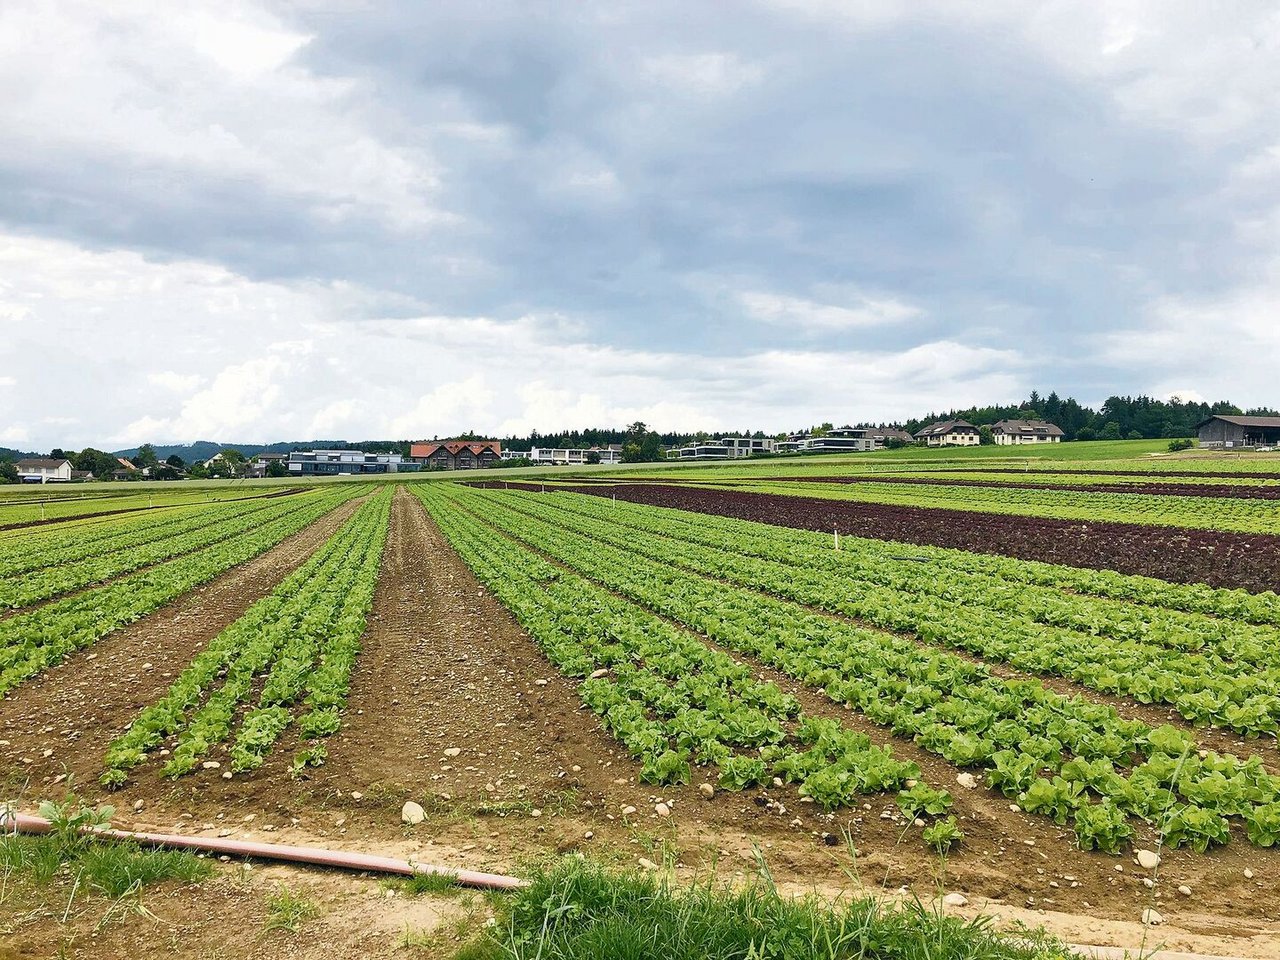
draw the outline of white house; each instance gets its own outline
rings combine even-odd
[[[1008,445],[1050,443],[1061,442],[1064,435],[1062,430],[1056,425],[1044,421],[1002,420],[991,426],[996,445]]]
[[[961,420],[947,420],[933,423],[923,428],[914,435],[917,440],[924,440],[928,446],[940,446],[953,445],[964,446],[977,445],[981,442],[978,428],[972,424]]]
[[[21,483],[33,483],[68,482],[72,479],[72,467],[70,461],[65,459],[32,458],[19,460],[15,465]]]

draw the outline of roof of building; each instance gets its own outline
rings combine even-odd
[[[499,440],[492,441],[459,441],[425,442],[411,444],[410,453],[411,458],[426,458],[435,454],[439,449],[443,448],[452,456],[457,456],[464,450],[469,450],[473,455],[480,456],[486,449],[498,455],[502,454]]]
[[[992,425],[992,431],[1002,433],[1031,434],[1053,436],[1064,436],[1063,431],[1056,425],[1045,421],[1033,420],[1003,420]]]
[[[1214,415],[1195,425],[1197,430],[1215,420],[1221,420],[1239,426],[1245,427],[1276,428],[1280,427],[1280,417],[1246,416],[1222,415]]]
[[[916,437],[942,436],[954,432],[976,432],[978,428],[964,420],[947,420],[933,423],[924,427],[915,434]]]
[[[69,464],[69,461],[65,459],[41,458],[30,458],[17,461],[15,465],[18,470],[27,469],[31,470],[40,469],[44,470],[51,469],[56,469],[65,464]]]
[[[131,462],[125,458],[119,456],[116,461],[122,469],[131,470],[137,470],[138,468]]]

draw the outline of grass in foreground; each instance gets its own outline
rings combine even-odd
[[[194,884],[208,876],[212,870],[208,862],[183,851],[152,850],[135,843],[100,839],[79,832],[81,828],[107,826],[112,810],[108,806],[96,811],[69,803],[63,806],[43,804],[40,811],[53,825],[50,832],[42,835],[20,835],[0,837],[0,872],[7,884],[25,883],[40,887],[65,880],[70,882],[73,890],[96,893],[114,900],[139,892],[143,887],[168,880]]]
[[[496,923],[457,955],[457,960],[647,960],[846,960],[851,957],[896,960],[1042,960],[1066,956],[1063,946],[1038,933],[1015,937],[995,932],[986,920],[966,920],[945,916],[921,904],[888,905],[865,899],[829,903],[816,899],[786,899],[765,879],[745,889],[732,890],[705,883],[678,889],[650,875],[612,873],[597,865],[571,860],[535,875],[530,886],[501,906]]]

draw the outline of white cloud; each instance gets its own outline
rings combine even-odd
[[[642,72],[650,79],[677,92],[698,97],[720,97],[733,94],[745,87],[757,85],[763,78],[765,73],[762,64],[746,61],[733,52],[708,52],[696,54],[667,54],[649,57],[642,62]]]
[[[148,382],[158,387],[178,393],[189,393],[201,384],[202,378],[197,374],[183,375],[173,371],[150,372],[147,376]]]
[[[739,294],[739,300],[749,316],[759,321],[809,332],[819,331],[828,332],[898,324],[921,317],[924,313],[921,309],[892,298],[874,298],[855,295],[845,306],[790,296],[756,291]]]
[[[9,387],[16,386],[18,381],[14,377],[5,375],[6,376],[0,376],[0,387]]]
[[[160,265],[121,251],[91,252],[53,241],[29,242],[0,235],[0,280],[8,297],[30,305],[40,341],[69,344],[61,363],[64,389],[40,398],[8,390],[11,423],[43,422],[38,436],[11,426],[11,435],[50,446],[132,446],[144,442],[423,438],[471,429],[498,433],[623,424],[638,419],[664,430],[757,428],[779,430],[825,420],[893,419],[936,407],[1015,395],[1026,386],[1020,355],[943,340],[896,351],[865,349],[746,349],[729,355],[619,347],[595,341],[579,321],[557,314],[530,314],[513,321],[440,315],[342,321],[345,310],[365,310],[376,298],[359,289],[257,282],[190,260]],[[0,339],[0,363],[12,363],[35,348],[28,341]],[[99,391],[92,372],[109,363],[117,390]],[[113,322],[85,322],[85,314],[97,305]],[[115,332],[127,321],[133,333],[124,339]]]
[[[384,143],[360,120],[364,108],[376,109],[376,92],[353,79],[318,76],[299,65],[293,56],[309,39],[251,0],[197,0],[177,6],[137,1],[103,6],[80,2],[45,3],[38,0],[13,0],[0,7],[0,115],[7,133],[0,145],[0,161],[58,167],[66,155],[83,163],[124,162],[143,170],[173,169],[189,182],[230,178],[256,184],[272,194],[304,199],[315,217],[330,222],[376,217],[392,228],[406,230],[455,220],[438,206],[439,166],[422,148]]]

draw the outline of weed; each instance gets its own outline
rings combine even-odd
[[[297,933],[303,924],[319,915],[319,907],[308,899],[282,887],[268,899],[268,916],[264,926],[267,931],[282,930],[291,933]]]

